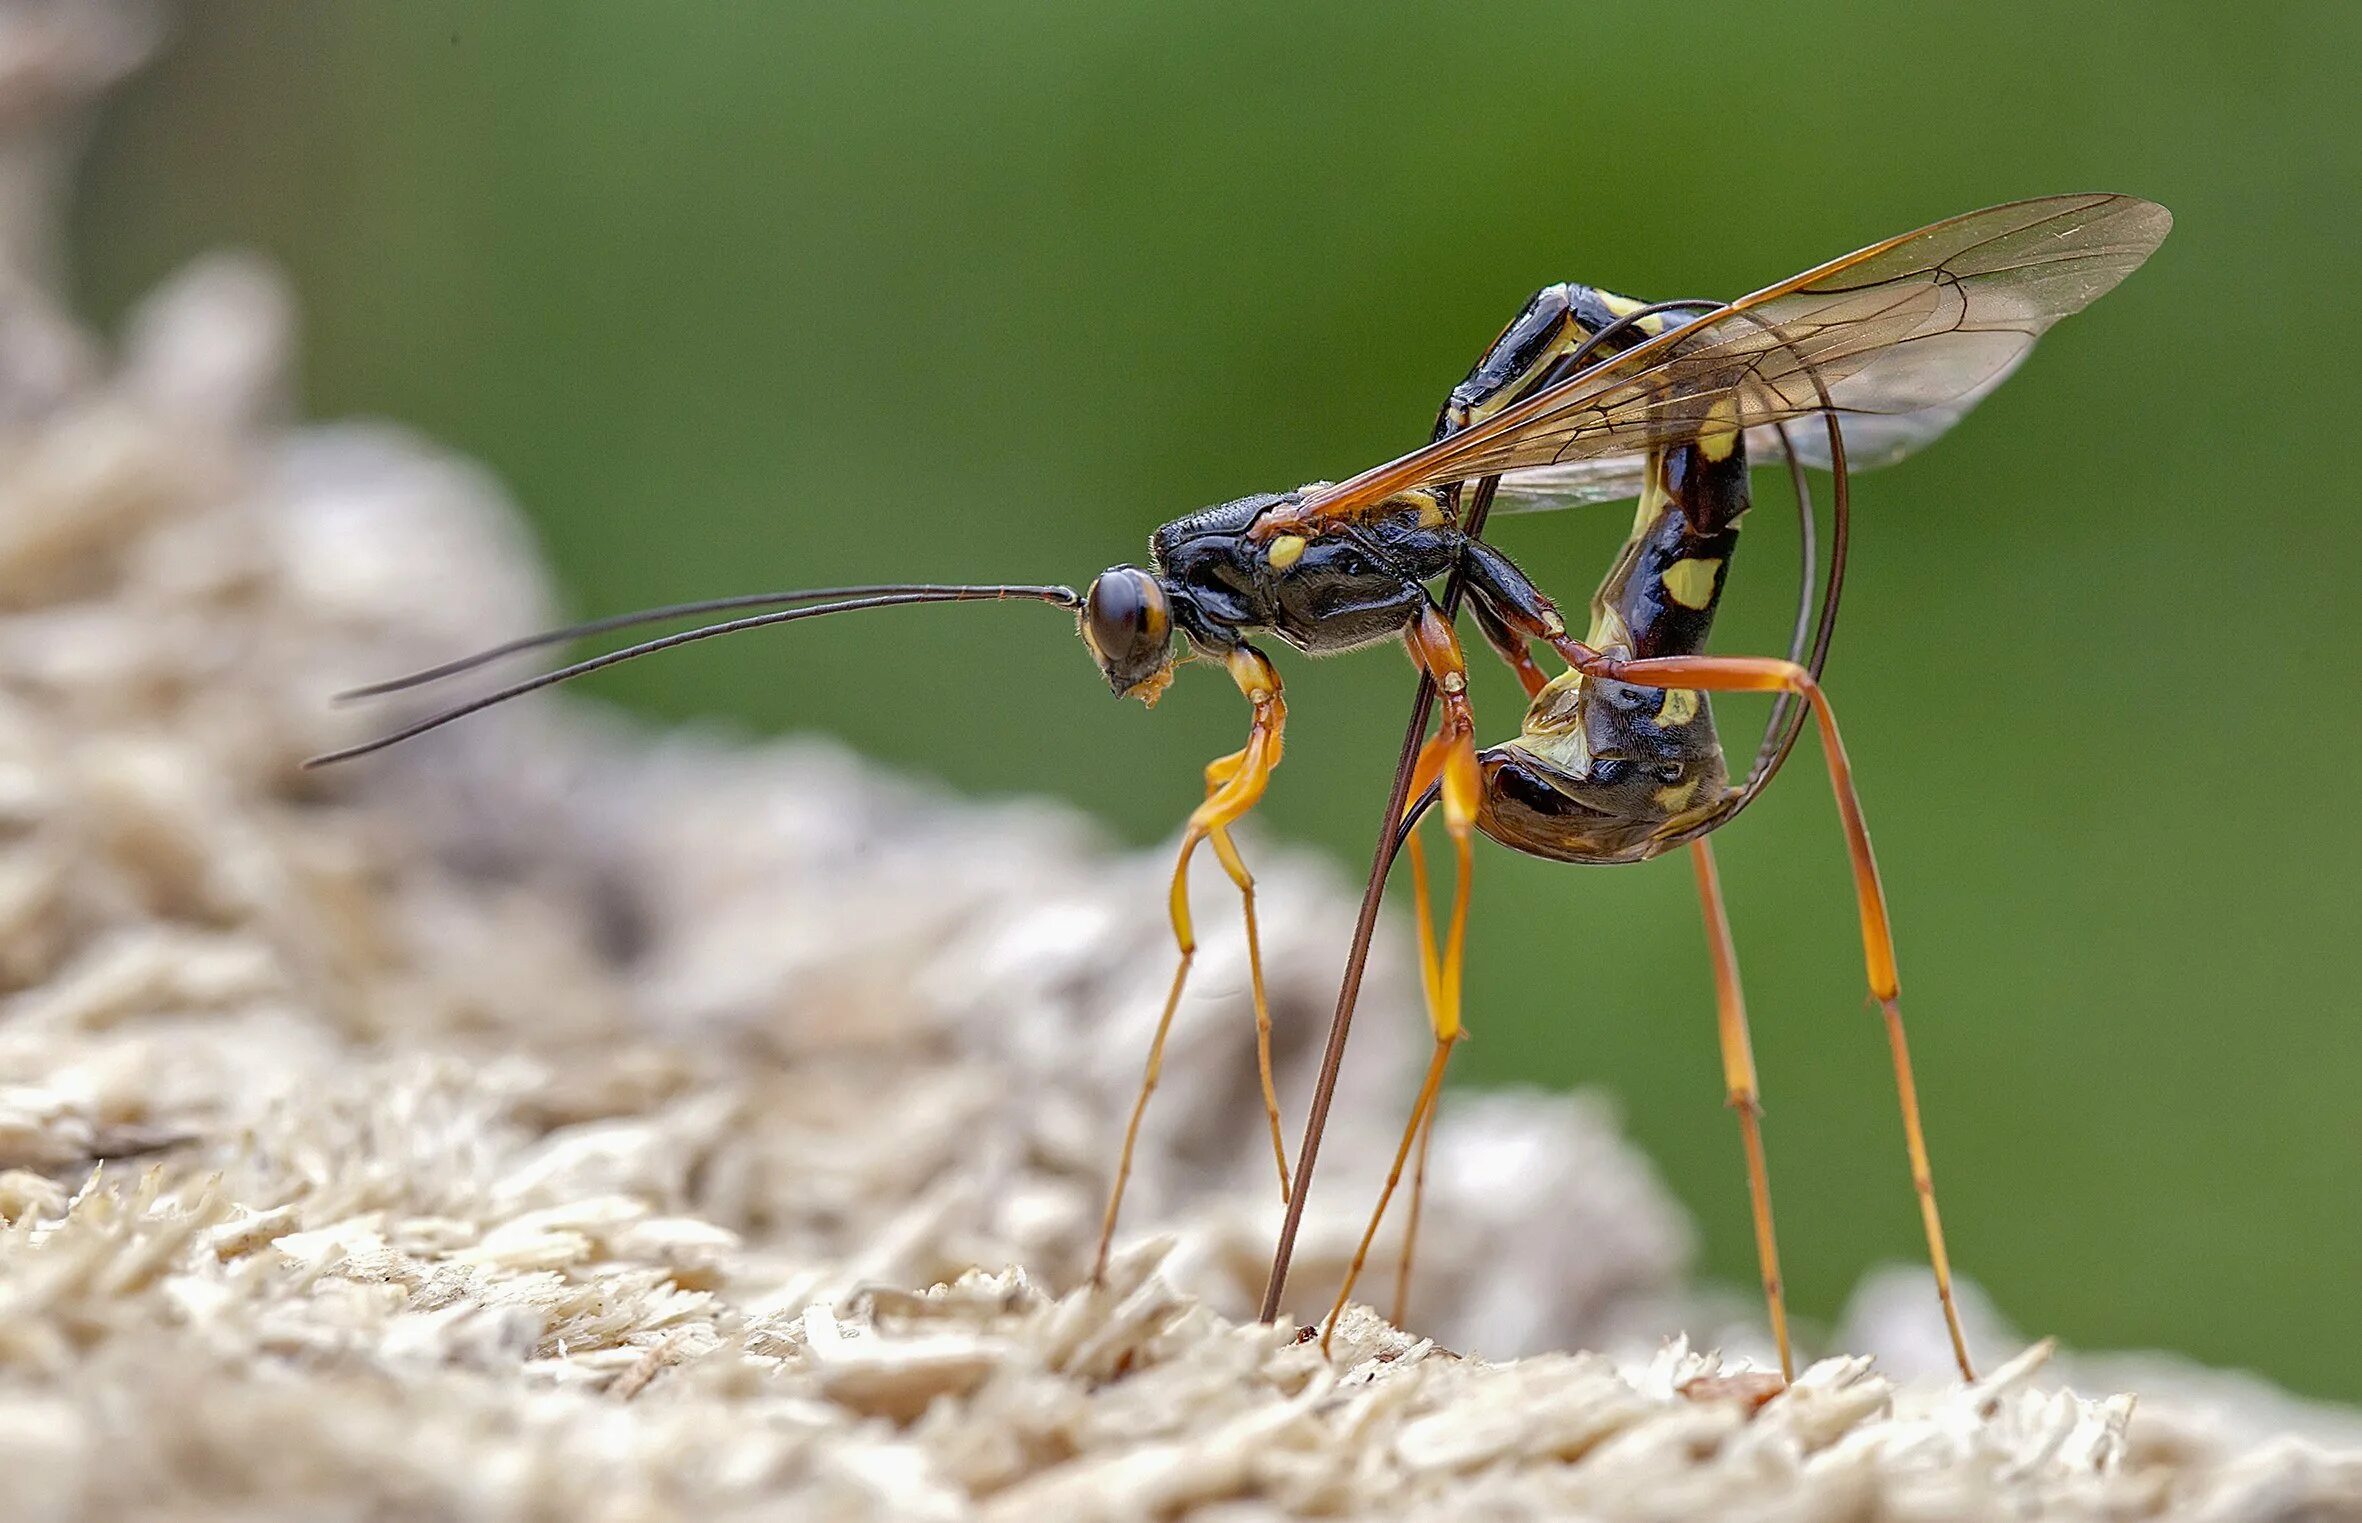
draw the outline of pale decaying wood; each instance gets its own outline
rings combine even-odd
[[[1889,1361],[1825,1360],[1777,1400],[1665,1331],[1752,1339],[1753,1313],[1685,1285],[1688,1225],[1598,1103],[1540,1095],[1457,1099],[1437,1140],[1420,1342],[1355,1309],[1335,1358],[1247,1321],[1275,1222],[1235,937],[1204,893],[1207,942],[1146,1138],[1126,1249],[1106,1290],[1079,1288],[1113,1145],[1170,964],[1157,853],[1114,854],[1058,808],[961,804],[872,773],[830,746],[650,736],[566,703],[519,707],[349,773],[301,774],[300,757],[362,735],[381,716],[330,707],[329,692],[514,633],[547,612],[532,553],[482,473],[391,429],[286,425],[291,313],[268,271],[234,259],[199,265],[142,309],[113,361],[56,310],[21,256],[0,269],[0,1200],[0,1518],[445,1518],[1361,1516],[2299,1518],[2362,1513],[2362,1440],[2353,1420],[2226,1377],[2028,1352],[1970,1390],[1914,1366],[1928,1297],[1868,1293],[1838,1341]],[[1308,1308],[1341,1271],[1421,1055],[1397,950],[1372,993],[1298,1266]],[[1287,1099],[1299,1106],[1352,904],[1328,869],[1258,848]],[[45,79],[60,103],[120,70],[137,30],[76,50],[73,26],[140,6],[0,7],[0,80]],[[34,107],[0,118],[27,152]]]

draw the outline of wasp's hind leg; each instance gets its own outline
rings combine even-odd
[[[1717,1002],[1718,1031],[1725,1074],[1727,1102],[1740,1121],[1760,1273],[1783,1379],[1793,1381],[1794,1373],[1761,1127],[1762,1108],[1736,954],[1712,848],[1708,839],[1703,836],[1689,843],[1712,958]]]
[[[1740,1119],[1757,1249],[1768,1314],[1785,1379],[1794,1377],[1761,1126],[1762,1109],[1736,956],[1712,848],[1702,835],[1690,843],[1715,977],[1719,1034],[1728,1102]],[[1528,640],[1564,641],[1566,631],[1554,605],[1504,556],[1489,546],[1471,545],[1469,571],[1475,611],[1490,644],[1521,677],[1530,698],[1548,684],[1528,651]]]
[[[1568,634],[1559,610],[1505,554],[1483,541],[1470,540],[1462,551],[1472,608],[1479,627],[1492,649],[1516,673],[1529,699],[1539,695],[1551,680],[1533,660],[1528,643],[1537,639],[1554,645]]]
[[[1508,623],[1488,599],[1480,596],[1472,600],[1470,605],[1477,624],[1488,645],[1517,676],[1529,699],[1535,697],[1548,685],[1549,677],[1533,659],[1527,639]]]
[[[1187,872],[1198,842],[1207,840],[1241,892],[1245,911],[1262,1085],[1285,1200],[1288,1174],[1271,1071],[1268,1006],[1262,973],[1252,878],[1227,831],[1259,801],[1282,754],[1285,706],[1279,677],[1265,657],[1243,644],[1226,657],[1228,669],[1253,708],[1247,745],[1207,767],[1207,796],[1189,818],[1177,856],[1169,897],[1170,914],[1180,957],[1153,1036],[1139,1092],[1129,1117],[1094,1259],[1093,1281],[1103,1281],[1146,1107],[1159,1079],[1165,1046],[1197,947],[1187,893]]]
[[[1614,660],[1573,641],[1562,641],[1561,652],[1584,676],[1666,689],[1794,694],[1808,703],[1818,727],[1854,875],[1870,992],[1881,1010],[1888,1037],[1903,1121],[1908,1158],[1946,1327],[1964,1380],[1976,1378],[1959,1317],[1899,1003],[1899,981],[1887,905],[1850,767],[1833,712],[1820,685],[1807,669],[1790,660],[1756,657],[1673,656],[1631,661]]]

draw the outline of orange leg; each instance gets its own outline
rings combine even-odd
[[[1398,1263],[1390,1321],[1398,1328],[1406,1326],[1409,1318],[1409,1297],[1415,1250],[1420,1227],[1428,1159],[1433,1136],[1436,1107],[1430,1105],[1421,1124],[1409,1207]]]
[[[1456,859],[1456,890],[1451,925],[1438,954],[1423,854],[1415,837],[1411,841],[1422,963],[1423,990],[1437,1048],[1386,1182],[1335,1301],[1323,1335],[1324,1352],[1358,1278],[1413,1147],[1419,1146],[1420,1166],[1414,1176],[1410,1217],[1397,1273],[1396,1308],[1398,1318],[1405,1303],[1423,1199],[1425,1148],[1421,1140],[1431,1127],[1436,1098],[1450,1052],[1466,1033],[1461,1018],[1461,988],[1473,860],[1472,839],[1481,781],[1476,763],[1473,717],[1467,701],[1465,663],[1449,624],[1432,608],[1407,636],[1414,658],[1435,678],[1443,716],[1438,732],[1424,745],[1413,776],[1413,798],[1440,779],[1443,811]]]
[[[1245,904],[1263,1086],[1285,1199],[1288,1176],[1270,1067],[1269,1022],[1254,913],[1253,880],[1229,839],[1227,828],[1250,811],[1262,795],[1283,748],[1285,706],[1277,674],[1260,654],[1244,645],[1227,660],[1233,677],[1254,708],[1247,746],[1207,767],[1208,796],[1189,818],[1177,856],[1168,903],[1180,957],[1152,1040],[1140,1090],[1130,1114],[1094,1260],[1093,1282],[1103,1281],[1146,1107],[1158,1083],[1167,1039],[1197,949],[1187,892],[1187,870],[1199,841],[1209,841],[1242,894]]]
[[[1290,1194],[1289,1171],[1276,1092],[1271,1050],[1272,1023],[1261,955],[1254,879],[1235,846],[1226,827],[1210,828],[1207,838],[1229,878],[1240,891],[1256,1028],[1258,1073],[1279,1180],[1281,1205],[1286,1206]],[[1215,760],[1204,770],[1209,800],[1237,775],[1248,754],[1243,750]],[[1177,937],[1187,935],[1186,919],[1176,922]],[[1184,941],[1183,956],[1190,956],[1191,944]]]
[[[1241,896],[1255,1022],[1258,1075],[1277,1170],[1281,1205],[1285,1206],[1289,1197],[1289,1170],[1276,1091],[1272,1058],[1272,1022],[1261,957],[1254,879],[1224,827],[1209,831],[1209,842]]]
[[[1739,1115],[1761,1275],[1784,1379],[1793,1379],[1793,1367],[1761,1129],[1762,1111],[1735,952],[1710,842],[1703,838],[1690,843],[1715,970],[1719,1030],[1729,1106]],[[1529,697],[1537,695],[1549,680],[1526,651],[1522,635],[1505,626],[1493,642],[1498,655],[1517,673]],[[1399,1326],[1406,1287],[1398,1282],[1396,1322]],[[1414,1174],[1412,1229],[1415,1233],[1419,1173]],[[1419,1170],[1423,1173],[1427,1135],[1422,1135]]]
[[[1850,767],[1832,709],[1817,681],[1800,664],[1775,658],[1683,656],[1621,661],[1606,657],[1574,640],[1554,642],[1572,666],[1590,676],[1661,688],[1797,694],[1810,704],[1819,729],[1855,878],[1869,986],[1883,1013],[1895,1073],[1910,1167],[1946,1324],[1963,1378],[1975,1378],[1958,1313],[1899,1004],[1899,983],[1887,905]]]
[[[1438,955],[1430,886],[1423,847],[1415,834],[1406,842],[1411,859],[1424,999],[1438,1037],[1438,1065],[1445,1061],[1443,1054],[1466,1033],[1459,1023],[1456,973],[1446,973],[1447,958]],[[1391,1320],[1397,1327],[1406,1326],[1410,1285],[1422,1215],[1427,1160],[1438,1106],[1431,1101],[1414,1112],[1412,1124],[1417,1128],[1418,1140],[1408,1212],[1397,1261]],[[1391,1177],[1374,1213],[1338,1301],[1339,1310],[1363,1268],[1363,1260],[1381,1222],[1396,1182]],[[1458,842],[1455,897],[1454,947],[1464,938],[1464,918],[1456,908],[1467,903],[1471,883],[1472,855]],[[1414,775],[1413,798],[1424,792],[1441,760],[1431,742]]]
[[[1367,1254],[1415,1142],[1424,1129],[1435,1104],[1449,1056],[1457,1038],[1439,1038],[1426,1075],[1377,1204],[1322,1331],[1321,1345],[1324,1355],[1330,1351],[1334,1331],[1367,1258]]]
[[[1789,1338],[1761,1127],[1762,1111],[1735,952],[1710,841],[1702,837],[1690,844],[1715,971],[1719,1032],[1729,1105],[1739,1115],[1761,1275],[1784,1380],[1793,1378],[1793,1357]],[[1493,641],[1496,650],[1517,674],[1529,697],[1536,696],[1549,680],[1527,652],[1522,635],[1505,626]],[[1398,1285],[1396,1320],[1399,1326],[1403,1289]],[[1426,1138],[1421,1142],[1421,1167],[1423,1172]],[[1413,1198],[1415,1207],[1419,1192],[1415,1173]]]
[[[1706,837],[1689,843],[1714,967],[1719,1032],[1728,1104],[1739,1115],[1760,1271],[1783,1378],[1792,1381],[1794,1374],[1761,1128],[1762,1109],[1736,956],[1712,848]]]
[[[1441,963],[1430,991],[1431,1019],[1440,1032],[1458,1033],[1473,833],[1482,787],[1476,755],[1473,716],[1467,699],[1465,662],[1450,625],[1431,607],[1408,636],[1414,657],[1435,681],[1442,715],[1438,730],[1424,747],[1413,779],[1414,798],[1440,780],[1442,814],[1459,862],[1460,887]]]
[[[1538,695],[1550,680],[1532,657],[1528,642],[1533,636],[1528,629],[1519,629],[1519,619],[1502,612],[1482,599],[1472,602],[1472,612],[1488,644],[1505,664],[1516,674],[1529,700]],[[1554,620],[1558,617],[1553,609],[1549,617]]]

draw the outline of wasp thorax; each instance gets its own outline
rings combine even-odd
[[[1100,574],[1089,587],[1078,619],[1079,631],[1117,696],[1137,696],[1152,704],[1170,680],[1172,663],[1172,625],[1166,593],[1153,575],[1136,567],[1118,566]]]

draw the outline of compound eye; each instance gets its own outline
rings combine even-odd
[[[1119,656],[1162,642],[1168,631],[1161,592],[1148,574],[1131,568],[1117,568],[1096,579],[1089,592],[1084,615],[1092,644],[1106,654]]]
[[[1127,578],[1107,577],[1099,580],[1091,590],[1087,615],[1094,643],[1106,650],[1121,651],[1129,648],[1145,617],[1144,603]]]

